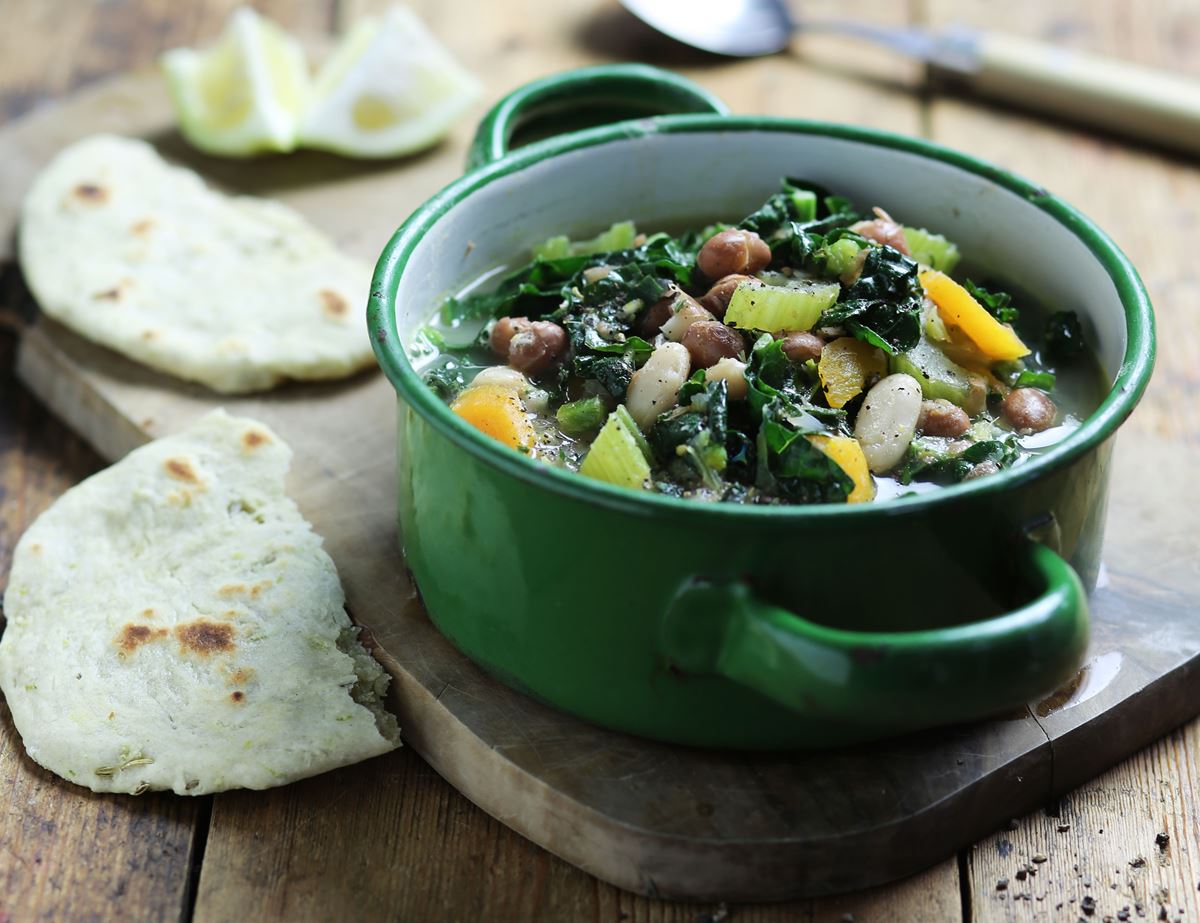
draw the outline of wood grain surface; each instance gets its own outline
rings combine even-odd
[[[966,854],[964,890],[971,919],[981,921],[1116,919],[1123,910],[1133,919],[1195,920],[1200,914],[1196,760],[1200,749],[1200,732],[1194,722],[1065,797],[1061,804],[1023,819],[1018,829],[995,834]],[[1195,261],[1183,256],[1200,217],[1200,170],[1193,160],[972,101],[934,96],[928,110],[929,133],[935,139],[988,158],[1038,180],[1105,226],[1139,269],[1155,305],[1160,347],[1156,372],[1144,400],[1123,431],[1123,440],[1138,434],[1158,434],[1194,445],[1200,442],[1200,280]],[[1095,4],[1080,0],[1047,4],[1033,0],[964,4],[946,0],[928,0],[925,13],[933,21],[968,19],[973,25],[1020,31],[1147,64],[1166,65],[1200,78],[1200,9],[1187,2]],[[1160,850],[1154,839],[1165,832],[1171,840]]]
[[[1174,734],[1068,797],[1056,817],[1038,812],[929,873],[872,894],[791,905],[722,908],[669,904],[623,894],[554,859],[472,807],[408,751],[276,792],[219,796],[208,824],[205,802],[111,800],[81,795],[38,777],[4,716],[0,718],[0,919],[181,918],[226,919],[489,919],[814,920],[1074,920],[1085,896],[1094,893],[1100,919],[1140,900],[1148,915],[1195,919],[1196,785],[1196,725]],[[1015,167],[1077,203],[1110,230],[1143,272],[1158,307],[1162,341],[1157,379],[1130,428],[1200,443],[1200,413],[1195,402],[1200,354],[1200,285],[1188,250],[1200,203],[1200,173],[1192,163],[996,109],[907,91],[920,77],[915,68],[834,40],[803,39],[803,58],[719,65],[659,41],[602,3],[473,4],[448,2],[414,4],[435,30],[487,81],[489,98],[546,69],[611,58],[642,58],[678,67],[725,97],[736,110],[818,115],[924,133]],[[137,2],[82,4],[57,0],[6,0],[0,42],[0,112],[9,117],[87,81],[152,61],[160,49],[213,36],[231,3]],[[1195,69],[1200,58],[1200,14],[1191,3],[946,3],[928,1],[907,7],[883,2],[855,4],[854,12],[879,20],[965,21],[1048,37],[1142,61]],[[98,467],[98,460],[7,377],[0,389],[0,571],[23,527],[61,491]],[[350,21],[372,3],[277,3],[260,5],[289,26],[317,32]],[[1030,900],[997,897],[996,882],[1007,871],[1012,882],[1022,855],[1044,855]],[[204,845],[198,894],[189,884]],[[0,361],[11,370],[11,338],[6,338]],[[842,8],[844,4],[806,3],[806,11]],[[1164,850],[1152,842],[1159,831],[1172,836]],[[534,69],[530,46],[544,53]]]

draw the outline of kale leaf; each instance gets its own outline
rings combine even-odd
[[[637,336],[628,336],[623,331],[629,327],[610,307],[609,309],[587,309],[578,315],[562,319],[572,346],[572,360],[569,366],[573,374],[584,379],[595,379],[618,401],[623,399],[635,369],[646,361],[654,350],[652,344]],[[613,339],[606,339],[596,328],[602,324]]]
[[[802,233],[815,235],[856,222],[861,217],[847,198],[831,195],[819,185],[795,178],[785,178],[781,184],[781,191],[771,196],[762,206],[739,223],[739,227],[753,231],[764,238]]]
[[[782,341],[773,339],[769,334],[764,334],[754,345],[745,373],[748,389],[747,397],[752,419],[756,422],[761,421],[763,409],[773,400],[780,399],[793,408],[798,408],[805,400],[797,388],[794,367],[782,349]]]
[[[682,463],[684,474],[690,474],[710,489],[719,490],[724,486],[719,474],[726,467],[727,457],[725,445],[728,431],[728,394],[726,381],[705,382],[703,370],[698,370],[680,390],[680,407],[659,416],[648,439],[657,457],[666,460],[668,465],[677,460]]]
[[[1010,467],[1019,458],[1020,450],[1015,436],[1010,435],[1001,439],[976,442],[960,453],[950,453],[936,444],[920,438],[912,441],[898,475],[899,482],[906,485],[915,480],[928,481],[941,484],[961,482],[977,464],[987,461],[993,462],[1000,468]]]
[[[777,399],[766,406],[757,441],[758,474],[756,483],[760,489],[798,503],[845,502],[855,484],[842,468],[808,440],[804,430],[794,427],[782,402]]]
[[[847,227],[861,217],[847,198],[829,195],[822,187],[797,179],[784,179],[780,192],[774,195],[760,208],[744,219],[739,226],[756,232],[766,240],[772,249],[773,262],[825,272],[826,268],[819,255],[829,235],[850,233]]]
[[[782,348],[782,340],[775,340],[769,335],[762,335],[753,347],[745,375],[748,387],[747,404],[750,419],[754,424],[762,421],[764,408],[773,401],[780,401],[790,419],[805,432],[819,432],[829,428],[839,432],[847,428],[846,411],[814,403],[813,398],[819,389],[815,363],[809,362],[799,366],[788,359]]]
[[[607,355],[622,355],[630,357],[636,366],[643,364],[653,352],[654,346],[639,336],[626,336],[615,323],[612,327],[619,334],[618,338],[611,340],[605,339],[598,331],[596,325],[599,315],[590,313],[577,318],[565,319],[564,323],[577,354],[596,353]]]
[[[824,313],[818,322],[818,326],[845,326],[854,336],[893,355],[912,348],[919,342],[921,331],[921,309],[925,293],[919,279],[917,263],[890,247],[872,247],[865,260],[858,280],[844,292],[841,299]]]
[[[426,373],[425,380],[435,392],[448,401],[453,400],[484,367],[471,361],[450,360]]]
[[[726,449],[727,459],[725,475],[728,480],[749,485],[755,483],[757,466],[757,451],[756,442],[747,432],[747,428],[731,424],[726,437]]]
[[[1069,362],[1080,355],[1085,347],[1081,324],[1075,311],[1060,311],[1054,313],[1048,318],[1044,337],[1045,353],[1049,358],[1063,362]]]
[[[978,285],[968,279],[964,281],[963,286],[973,298],[977,301],[1000,323],[1014,324],[1018,321],[1020,313],[1018,309],[1012,306],[1012,297],[1009,293],[999,291],[993,292]]]
[[[996,362],[992,367],[992,373],[1002,382],[1012,388],[1034,387],[1049,392],[1053,390],[1056,384],[1056,375],[1050,371],[1028,368],[1026,362],[1021,359]]]
[[[456,321],[504,316],[541,316],[553,310],[562,302],[571,283],[588,265],[592,258],[584,255],[553,260],[538,259],[505,277],[495,291],[447,299],[442,309],[442,322],[448,325]]]
[[[587,365],[580,366],[585,362],[582,358],[577,356],[575,360],[576,374],[584,378],[595,378],[613,398],[619,401],[623,400],[633,375],[634,367],[631,361],[623,356],[586,357],[594,361]]]
[[[781,191],[769,197],[763,205],[739,222],[739,227],[756,233],[765,238],[794,221],[805,221],[815,217],[815,204],[818,193],[816,189],[798,180],[787,178],[781,182]]]
[[[1056,375],[1050,372],[1036,371],[1027,369],[1019,372],[1011,386],[1015,388],[1022,388],[1031,387],[1040,389],[1047,392],[1053,391],[1056,383]]]
[[[532,262],[504,277],[495,291],[447,299],[442,310],[442,321],[447,324],[462,320],[505,316],[562,317],[580,306],[603,307],[624,306],[637,299],[648,305],[662,297],[672,283],[686,287],[693,286],[696,277],[695,256],[703,242],[700,234],[690,233],[675,237],[660,233],[649,237],[638,247],[625,250],[552,259],[535,258]],[[610,271],[602,278],[589,283],[584,276],[586,269],[606,266]]]

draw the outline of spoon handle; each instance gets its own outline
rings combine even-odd
[[[983,32],[972,37],[972,65],[965,68],[955,67],[950,69],[975,92],[1127,135],[1135,136],[1192,153],[1200,153],[1200,81],[1102,56],[1065,50],[1051,45],[1006,34]]]

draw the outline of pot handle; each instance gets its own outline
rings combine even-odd
[[[674,666],[687,672],[717,674],[751,688],[779,704],[815,717],[905,728],[972,720],[1025,703],[1067,681],[1081,663],[1088,639],[1088,611],[1085,591],[1071,566],[1052,549],[1025,538],[1019,557],[1020,570],[1039,587],[1039,595],[1025,606],[993,618],[940,629],[895,633],[853,632],[820,625],[760,600],[744,581],[694,582],[684,587],[672,603],[663,624],[663,650]]]
[[[728,114],[728,107],[719,99],[695,83],[671,72],[643,64],[615,64],[576,69],[549,76],[523,85],[500,100],[485,116],[479,125],[468,154],[467,169],[472,170],[489,164],[507,156],[515,130],[535,118],[554,114],[573,115],[590,108],[598,111],[620,109],[625,116],[683,113]]]

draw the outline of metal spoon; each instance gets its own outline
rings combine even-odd
[[[883,27],[846,19],[812,20],[794,18],[783,0],[619,0],[627,10],[657,30],[684,43],[717,54],[745,57],[773,54],[787,48],[795,31],[827,31],[869,40],[953,73],[977,93],[1195,153],[1200,153],[1200,81],[1096,55],[1068,51],[1056,46],[1004,34],[964,29],[933,31],[921,28]]]

